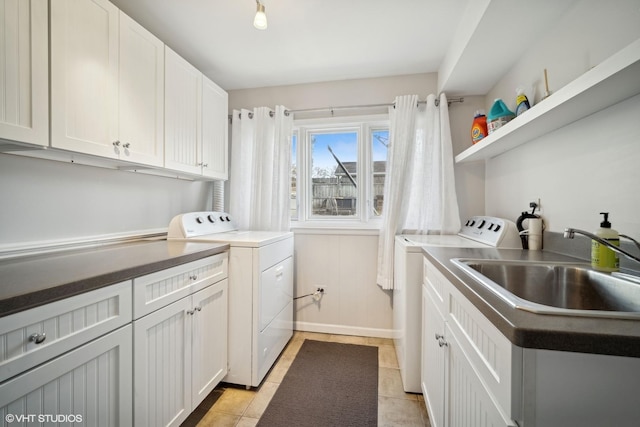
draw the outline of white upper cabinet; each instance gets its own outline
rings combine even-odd
[[[203,75],[202,92],[202,175],[210,178],[224,180],[228,178],[228,93],[222,89]]]
[[[163,57],[164,53],[162,42],[121,12],[107,0],[56,0],[51,6],[51,143],[52,147],[88,154],[130,161],[146,165],[159,166],[163,165]]]
[[[0,0],[0,139],[23,142],[45,146],[49,144],[48,75],[48,0]]]
[[[165,168],[215,179],[227,179],[228,175],[228,94],[189,63],[169,48],[165,46]]]
[[[120,12],[119,91],[119,140],[121,144],[120,158],[148,165],[163,166],[164,122],[164,43],[125,14]]]
[[[165,48],[165,167],[189,173],[200,174],[202,169],[201,164],[201,147],[202,143],[201,120],[201,114],[202,73],[168,47]]]
[[[51,3],[51,146],[78,152],[114,158],[118,158],[117,141],[118,59],[118,30],[119,10],[107,0],[57,0]]]

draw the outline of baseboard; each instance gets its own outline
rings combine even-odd
[[[393,329],[381,329],[361,327],[315,323],[295,321],[294,324],[294,329],[300,331],[322,333],[342,335],[348,335],[370,337],[393,339]]]

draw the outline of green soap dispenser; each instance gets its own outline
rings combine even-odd
[[[608,272],[619,271],[619,259],[618,254],[606,246],[601,244],[594,240],[592,240],[591,253],[591,263],[593,268],[600,271]],[[611,224],[608,220],[609,212],[601,212],[600,214],[604,216],[604,221],[600,222],[600,227],[594,234],[614,245],[619,246],[620,244],[619,233],[615,230],[611,228]]]

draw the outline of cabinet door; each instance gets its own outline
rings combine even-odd
[[[132,346],[131,326],[128,325],[48,362],[0,385],[0,418],[4,421],[24,421],[20,425],[44,425],[55,424],[38,422],[38,417],[47,415],[68,417],[60,425],[123,426],[132,425],[132,368],[131,364]]]
[[[120,11],[119,34],[119,121],[120,159],[148,165],[163,166],[164,122],[164,43],[125,14]]]
[[[0,0],[0,9],[0,138],[46,146],[49,144],[48,137],[49,115],[48,104],[48,7],[47,0]]]
[[[517,427],[516,423],[506,417],[485,387],[478,374],[473,368],[455,336],[447,324],[448,361],[447,426],[472,426]]]
[[[51,2],[51,146],[83,153],[115,158],[119,155],[117,128],[118,54],[118,24],[119,10],[107,0],[57,0]]]
[[[165,46],[165,168],[196,174],[201,174],[202,169],[200,148],[202,143],[201,118],[202,73],[170,49]]]
[[[227,372],[227,315],[228,281],[225,279],[196,293],[191,297],[194,309],[192,334],[193,348],[193,362],[192,366],[193,380],[192,406],[195,408],[214,388],[223,378]]]
[[[225,91],[203,75],[202,110],[202,175],[214,179],[226,180],[228,177],[228,95]]]
[[[433,427],[444,427],[445,401],[445,387],[447,346],[440,346],[440,342],[444,343],[445,327],[445,321],[425,287],[423,285],[422,306],[422,363],[421,368],[422,388],[429,415],[430,422]],[[435,338],[439,335],[443,338]]]
[[[134,328],[134,426],[147,427],[178,425],[187,418],[191,411],[191,350],[190,323],[191,298],[187,297],[133,322]]]

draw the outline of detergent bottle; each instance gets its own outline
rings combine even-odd
[[[493,132],[507,123],[515,117],[515,114],[510,110],[508,108],[500,98],[496,98],[490,110],[487,118],[488,126],[488,130],[489,134],[493,133]]]
[[[471,135],[472,143],[475,144],[488,135],[487,124],[487,119],[484,110],[477,110],[474,115],[474,118],[471,129]]]

